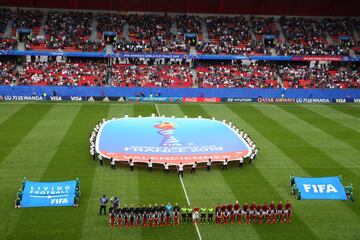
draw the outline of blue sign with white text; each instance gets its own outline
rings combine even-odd
[[[310,178],[299,177],[295,177],[295,182],[301,195],[301,199],[328,199],[343,200],[347,200],[344,188],[338,176],[334,177]]]
[[[76,180],[72,181],[56,182],[36,182],[28,181],[26,182],[21,203],[22,207],[26,208],[27,207],[44,207],[73,206],[74,204],[75,191],[76,185]]]

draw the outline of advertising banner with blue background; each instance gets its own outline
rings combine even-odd
[[[344,188],[338,176],[333,177],[311,178],[295,177],[295,182],[301,195],[301,199],[326,199],[343,200],[347,200]]]
[[[69,206],[73,206],[74,202],[76,183],[75,179],[74,181],[54,182],[38,182],[28,181],[26,182],[21,203],[22,207],[26,208],[29,207],[48,207]]]

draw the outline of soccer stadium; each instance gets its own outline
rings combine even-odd
[[[360,239],[360,207],[358,203],[360,176],[360,2],[355,0],[131,0],[69,0],[57,1],[35,0],[0,0],[0,239],[192,239],[197,240],[240,239]]]

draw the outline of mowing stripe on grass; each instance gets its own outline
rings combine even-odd
[[[0,113],[1,111],[0,118],[0,124],[1,124],[6,120],[12,115],[18,111],[27,104],[25,103],[18,103],[16,104],[0,104]]]
[[[185,187],[181,176],[179,176],[180,181],[184,192],[184,194],[186,198],[188,206],[192,206],[191,205],[189,198],[187,194],[186,189]],[[199,240],[202,240],[202,238],[197,224],[195,224],[195,226]]]
[[[327,156],[329,158],[333,159],[345,168],[346,168],[354,174],[359,176],[360,164],[358,160],[358,156],[360,155],[359,151],[346,143],[330,135],[325,131],[319,128],[317,128],[315,123],[311,124],[308,122],[303,120],[296,115],[289,112],[278,106],[272,105],[273,106],[261,107],[255,107],[279,123],[290,131],[291,131]],[[302,131],[298,131],[299,128]],[[360,132],[359,134],[358,134],[360,139]]]
[[[236,110],[242,110],[244,114],[241,115],[243,119],[252,125],[265,137],[281,150],[283,152],[291,158],[307,172],[311,176],[335,176],[339,174],[340,168],[342,173],[355,183],[360,179],[347,169],[342,167],[334,160],[326,155],[317,148],[314,147],[294,133],[288,130],[280,124],[258,110],[254,107],[242,105],[241,108],[238,106],[230,106],[231,109]],[[348,206],[359,216],[359,209],[354,205],[347,202],[341,202]]]
[[[358,106],[360,105],[353,105],[345,104],[347,105],[339,104],[341,105],[335,104],[329,104],[331,105],[327,105],[327,107],[334,109],[338,112],[341,112],[348,115],[352,116],[357,119],[359,119],[360,117],[360,112]]]
[[[284,200],[288,198],[287,192],[289,191],[287,187],[285,191],[279,190],[279,184],[271,185],[267,177],[266,178],[263,172],[270,173],[268,168],[261,171],[255,167],[257,162],[262,162],[261,158],[266,154],[261,151],[255,162],[255,166],[251,165],[245,164],[243,168],[238,168],[238,162],[230,163],[229,170],[225,171],[221,171],[223,177],[236,196],[240,201],[241,204],[248,201],[249,205],[253,201],[262,203],[266,202]],[[258,234],[264,239],[271,238],[275,238],[273,239],[284,237],[293,239],[301,239],[304,232],[313,238],[317,238],[313,232],[299,216],[295,210],[294,217],[294,221],[297,225],[293,224],[258,225],[259,224],[253,225]],[[213,106],[209,106],[204,104],[203,107],[210,115],[218,119],[224,119],[229,120],[236,124],[239,128],[243,128],[253,136],[249,129],[244,127],[244,125],[239,117],[223,105]],[[258,138],[254,139],[259,145]],[[259,149],[264,149],[261,145]],[[270,227],[273,231],[268,231]]]
[[[359,136],[359,132],[355,132],[351,129],[341,124],[339,124],[333,120],[329,118],[316,113],[312,110],[298,105],[278,105],[283,109],[288,112],[324,131],[336,138],[350,145],[356,149],[360,151]]]
[[[269,140],[260,133],[258,128],[252,127],[251,123],[257,121],[256,114],[250,111],[241,111],[240,107],[234,112],[230,113],[232,121],[237,122],[239,128],[242,128],[252,136],[260,148],[260,153],[256,160],[254,165],[262,174],[265,178],[284,199],[289,199],[291,195],[289,193],[289,173],[294,172],[299,176],[308,176],[308,174],[295,162],[284,153]],[[357,233],[357,225],[354,221],[354,215],[350,210],[345,208],[341,202],[331,201],[293,201],[293,207],[296,214],[294,217],[294,227],[298,230],[296,226],[298,222],[297,217],[298,215],[308,227],[320,238],[329,239],[339,235],[338,227],[335,226],[342,222],[343,227],[351,240]],[[230,115],[225,107],[218,110],[218,115]],[[248,116],[251,121],[247,122],[244,116]],[[281,135],[283,136],[281,132],[275,132],[274,135]],[[304,236],[301,230],[298,237]],[[286,144],[286,138],[284,137],[284,144]],[[329,226],[329,229],[323,226]]]
[[[195,204],[201,206],[205,203],[207,207],[211,206],[215,206],[218,204],[233,202],[238,198],[227,183],[217,167],[213,166],[210,172],[203,170],[198,170],[196,175],[191,174],[185,178],[187,188],[189,192],[189,195]],[[224,228],[219,229],[219,226],[214,224],[210,225],[199,225],[199,226],[205,239],[217,239],[222,238],[231,239],[235,239],[241,236],[247,239],[259,239],[261,238],[253,226],[245,226],[229,225]],[[201,106],[197,105],[189,107],[183,107],[187,105],[179,105],[184,114],[190,117],[196,117],[200,115],[207,118],[212,118]]]
[[[104,166],[97,164],[94,167],[96,170],[92,181],[91,194],[89,198],[89,202],[85,216],[84,224],[82,230],[82,239],[98,239],[102,238],[109,239],[141,239],[141,229],[135,228],[109,229],[108,222],[108,215],[102,216],[98,216],[99,206],[99,199],[104,193],[109,198],[112,196],[119,196],[121,203],[121,207],[125,204],[135,203],[139,203],[139,198],[137,174],[129,171],[128,166],[124,164],[117,164],[116,170],[110,169],[109,163],[105,159]],[[117,104],[111,104],[109,110],[107,119],[111,119],[112,117],[121,118],[125,115],[133,116],[133,105]]]
[[[205,206],[205,207],[214,206],[219,203],[227,202],[231,200],[235,200],[236,198],[233,193],[224,180],[218,169],[214,168],[210,173],[202,169],[199,169],[196,174],[188,174],[188,170],[185,170],[185,176],[182,182],[185,181],[184,188],[186,191],[188,197],[193,205],[198,207]],[[241,236],[247,239],[260,239],[253,227],[249,226],[242,227],[240,228],[235,225],[220,229],[213,224],[210,225],[207,224],[203,225],[198,225],[199,232],[204,239],[221,239],[219,238],[235,239]],[[161,113],[170,116],[183,117],[184,114],[178,104],[159,104],[158,107]]]
[[[15,226],[17,219],[22,213],[29,209],[14,209],[12,203],[14,202],[16,191],[21,185],[24,175],[30,180],[39,180],[65,134],[64,129],[66,130],[72,122],[74,117],[79,109],[79,107],[75,106],[62,107],[55,105],[49,111],[28,133],[12,150],[0,165],[0,184],[3,194],[0,200],[0,217],[2,224],[0,224],[0,236],[7,236]],[[62,121],[57,120],[62,116]]]
[[[172,171],[167,175],[164,174],[161,165],[160,169],[156,169],[152,172],[147,172],[145,167],[139,167],[137,166],[135,171],[138,175],[139,191],[139,196],[141,204],[166,204],[169,202],[173,204],[177,202],[181,205],[185,204],[186,200],[183,194],[176,172]],[[196,232],[192,225],[188,224],[177,228],[175,227],[147,228],[142,228],[142,237],[145,239],[183,239],[187,238],[190,239],[196,239],[197,237]],[[135,104],[134,107],[134,115],[150,116],[153,113],[157,112],[154,104]]]
[[[95,171],[94,162],[89,159],[88,146],[89,133],[97,121],[107,116],[109,105],[89,105],[87,104],[82,106],[62,140],[46,170],[41,178],[42,181],[58,181],[79,178],[81,182],[81,194],[80,207],[75,209],[71,207],[63,208],[55,208],[27,209],[17,223],[16,227],[11,233],[10,238],[18,239],[24,237],[17,234],[22,234],[21,229],[32,229],[26,233],[29,239],[37,239],[39,235],[44,239],[79,239],[81,236],[81,230],[83,225],[85,213],[91,191],[91,184]],[[45,229],[38,226],[47,226]]]
[[[352,115],[339,111],[332,107],[331,106],[333,105],[314,105],[310,106],[306,105],[303,105],[304,107],[314,111],[315,112],[323,116],[331,119],[337,123],[338,124],[342,125],[360,133],[360,122],[358,118],[352,116]],[[352,107],[355,109],[357,108]]]
[[[12,150],[22,139],[37,123],[51,108],[54,105],[50,104],[27,104],[9,117],[0,125],[0,152],[2,153],[0,156],[0,164]]]

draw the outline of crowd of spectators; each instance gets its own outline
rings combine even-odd
[[[44,28],[45,34],[45,40],[46,48],[53,49],[63,49],[66,47],[74,47],[80,50],[96,50],[100,48],[101,44],[100,45],[96,42],[91,41],[87,41],[91,34],[91,24],[93,15],[89,12],[49,12],[46,20]]]
[[[97,25],[96,28],[98,32],[103,32],[107,31],[119,33],[123,32],[123,27],[127,20],[127,16],[125,15],[118,14],[112,13],[99,13],[96,17],[97,21]]]
[[[271,51],[270,53],[271,48],[267,46],[265,46],[263,42],[259,42],[254,40],[250,40],[249,42],[245,44],[238,42],[240,41],[232,40],[234,41],[229,40],[231,41],[221,41],[217,43],[207,42],[203,42],[201,41],[197,43],[196,49],[199,53],[212,54],[224,54],[247,55],[271,55]]]
[[[244,65],[239,64],[235,65],[222,65],[202,66],[196,68],[198,80],[198,86],[204,88],[270,88],[279,88],[281,84],[278,84],[276,79],[274,67],[266,64],[256,64]]]
[[[274,35],[276,38],[279,34],[279,33],[275,25],[274,18],[272,17],[251,17],[250,19],[252,23],[252,26],[254,30],[254,34],[257,36],[270,35]]]
[[[20,69],[19,74],[18,84],[23,85],[53,85],[64,86],[68,85],[81,86],[98,86],[106,84],[106,64],[104,63],[90,61],[84,62],[54,62],[27,62],[22,64]]]
[[[38,10],[31,10],[17,9],[14,15],[12,22],[12,28],[16,29],[19,28],[32,28],[39,27],[41,26],[41,22],[43,18],[43,12],[42,12]]]
[[[8,23],[12,18],[12,14],[10,10],[11,9],[2,9],[1,7],[0,12],[0,33],[4,33],[6,29]]]
[[[151,15],[144,15],[130,14],[127,19],[129,26],[129,37],[135,40],[150,40],[155,36],[159,39],[165,40],[172,38],[171,27],[171,19],[169,16]]]
[[[17,46],[17,40],[9,37],[0,37],[0,50],[16,50]]]
[[[241,43],[247,43],[251,39],[250,30],[247,20],[243,16],[237,17],[218,17],[212,16],[214,17],[207,17],[205,20],[209,37],[209,39],[222,41],[233,42],[235,41]]]
[[[258,62],[247,64],[236,62],[229,64],[206,64],[195,68],[197,77],[193,76],[192,70],[188,64],[176,62],[152,63],[141,61],[130,63],[113,64],[110,68],[102,61],[81,61],[58,62],[53,61],[45,62],[28,62],[16,64],[12,61],[0,61],[0,84],[5,85],[13,84],[26,85],[89,86],[102,86],[106,85],[126,87],[175,87],[226,88],[281,88],[280,78],[285,88],[360,88],[360,72],[357,65],[343,64],[336,64],[308,65],[291,63],[281,64]]]
[[[112,86],[135,87],[193,87],[193,77],[191,73],[191,69],[185,65],[172,64],[166,65],[156,65],[150,66],[146,64],[140,64],[136,65],[132,64],[117,64],[113,66],[112,75]]]
[[[197,16],[189,15],[177,15],[175,18],[176,23],[177,27],[178,34],[183,35],[189,33],[193,33],[200,34],[201,32],[201,28],[202,18]]]
[[[114,48],[115,52],[130,52],[153,53],[185,53],[189,52],[189,47],[184,40],[170,40],[159,38],[155,36],[148,41],[144,40],[136,41],[130,41],[123,38],[118,41],[113,43]]]
[[[0,61],[0,84],[3,85],[8,85],[16,83],[16,65],[14,61]]]
[[[347,35],[351,36],[353,34],[352,21],[350,18],[344,18],[338,19],[330,18],[327,18],[323,19],[323,25],[330,36],[335,36],[335,37],[339,36],[343,36]]]
[[[324,66],[320,67],[316,66],[311,67],[308,65],[280,65],[282,64],[276,66],[277,72],[284,83],[285,87],[290,88],[360,88],[360,72],[357,67],[347,66]]]
[[[351,47],[339,44],[335,45],[336,44],[326,45],[321,41],[310,41],[306,43],[298,43],[294,42],[290,43],[280,43],[276,44],[275,48],[277,56],[278,55],[318,55],[316,56],[325,55],[330,55],[334,56],[341,55],[339,56],[349,55]]]

